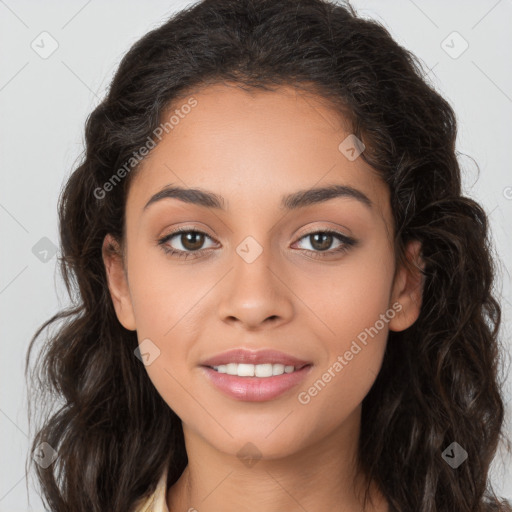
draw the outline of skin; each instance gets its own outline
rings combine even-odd
[[[414,271],[396,267],[392,242],[393,227],[388,188],[360,157],[350,162],[337,148],[350,132],[344,120],[322,100],[290,87],[252,93],[220,83],[193,94],[198,103],[151,152],[131,184],[126,205],[126,232],[124,259],[105,250],[112,238],[106,236],[103,254],[112,299],[121,325],[137,332],[139,343],[149,337],[161,353],[146,369],[153,385],[182,420],[189,464],[177,483],[166,492],[169,510],[230,511],[271,511],[361,511],[363,479],[354,473],[362,403],[381,367],[389,330],[400,331],[415,323],[421,306],[420,245],[415,241],[407,247],[407,256],[417,264]],[[306,381],[276,399],[258,403],[230,399],[208,383],[199,365],[203,359],[236,347],[280,350],[314,363]],[[350,347],[357,335],[374,324],[395,302],[402,308],[326,386],[305,405],[298,402],[298,393],[309,389]],[[349,185],[363,192],[373,203],[371,209],[352,197],[337,198],[287,213],[278,207],[282,195],[327,184]],[[152,195],[171,184],[210,190],[226,199],[227,211],[218,211],[168,198],[142,209]],[[156,241],[182,225],[207,233],[199,257],[180,258],[166,254]],[[327,252],[305,234],[329,228],[358,240],[343,253],[331,252],[343,243],[333,237]],[[249,235],[264,249],[252,264],[240,257],[235,249]],[[236,454],[249,442],[257,447],[262,458],[249,468]],[[388,504],[374,485],[372,512],[387,512]],[[194,245],[178,234],[166,245],[193,253]],[[305,250],[316,251],[317,259]]]

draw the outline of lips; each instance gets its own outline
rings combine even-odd
[[[265,402],[274,400],[284,395],[292,393],[293,389],[298,387],[306,378],[312,370],[312,365],[306,365],[300,369],[292,372],[270,377],[244,377],[229,375],[225,373],[220,373],[207,366],[201,368],[202,373],[213,387],[224,395],[230,398],[238,401],[253,402]]]
[[[201,362],[201,366],[211,367],[229,364],[229,363],[248,364],[253,364],[253,365],[269,363],[270,364],[282,364],[286,366],[292,366],[296,368],[301,368],[312,363],[279,351],[271,350],[266,350],[252,351],[241,348],[239,349],[233,349],[216,355]]]
[[[203,374],[213,387],[232,399],[251,402],[261,402],[274,400],[298,386],[310,373],[313,367],[313,363],[279,351],[269,349],[254,351],[243,348],[238,348],[221,353],[202,361],[200,366]],[[244,366],[241,372],[244,376],[231,374],[229,367],[235,367]],[[281,365],[274,375],[268,375],[268,369],[270,365]],[[264,371],[265,375],[257,376],[259,364]]]

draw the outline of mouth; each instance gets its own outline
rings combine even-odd
[[[209,383],[216,391],[220,391],[225,396],[236,401],[253,402],[269,402],[290,393],[301,384],[313,368],[313,364],[307,364],[295,367],[291,365],[287,366],[280,364],[243,364],[231,363],[226,365],[214,366],[202,366],[203,373]]]
[[[242,348],[233,349],[204,360],[200,365],[204,375],[213,388],[228,397],[237,400],[251,402],[261,402],[273,400],[283,395],[299,385],[311,371],[313,363],[280,351],[269,349],[254,351]]]
[[[264,349],[255,351],[244,348],[235,348],[219,354],[202,361],[201,365],[216,369],[222,373],[227,373],[233,371],[235,367],[233,364],[237,365],[236,370],[240,366],[241,370],[248,372],[252,371],[253,367],[262,367],[258,371],[268,372],[269,368],[268,365],[272,365],[272,371],[275,364],[276,366],[276,371],[280,371],[282,366],[290,372],[290,366],[296,369],[312,363],[311,361],[303,360],[289,354],[280,351],[269,349]],[[225,366],[226,372],[223,371]]]
[[[309,364],[301,364],[297,366],[280,364],[281,363],[263,363],[259,364],[239,363],[229,363],[216,366],[205,366],[219,373],[233,376],[244,377],[270,378],[275,376],[279,376],[285,374],[290,374],[298,371],[308,366],[312,366]]]

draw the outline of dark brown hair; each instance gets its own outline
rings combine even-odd
[[[423,301],[419,318],[407,331],[390,332],[382,369],[363,403],[358,469],[376,482],[395,510],[402,512],[455,512],[512,511],[510,504],[495,497],[487,475],[501,438],[505,440],[498,335],[501,311],[493,292],[494,267],[486,214],[475,201],[461,194],[461,172],[455,153],[456,121],[452,107],[424,80],[422,64],[409,52],[397,44],[381,24],[358,17],[352,9],[323,0],[204,0],[180,12],[136,42],[124,57],[103,100],[86,119],[85,154],[62,190],[59,206],[61,248],[60,267],[72,304],[45,322],[32,337],[26,360],[27,374],[34,343],[44,329],[56,326],[45,339],[37,364],[30,376],[34,401],[45,413],[32,445],[32,456],[41,442],[47,442],[59,455],[49,467],[34,465],[47,505],[54,512],[128,512],[142,496],[153,490],[165,466],[169,468],[168,486],[177,480],[187,464],[181,421],[158,393],[134,351],[137,347],[137,333],[123,329],[116,316],[107,285],[101,247],[108,232],[122,243],[126,195],[137,166],[105,194],[104,184],[150,140],[174,100],[214,83],[231,83],[251,91],[291,85],[325,98],[350,124],[352,132],[367,146],[362,156],[389,186],[393,215],[397,263],[404,264],[404,247],[409,240],[420,240],[425,263]],[[470,454],[468,460],[455,470],[440,455],[455,440]]]

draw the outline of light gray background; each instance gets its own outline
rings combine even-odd
[[[173,12],[189,5],[189,1],[112,1],[86,0],[62,2],[52,1],[0,0],[0,219],[2,234],[0,269],[1,348],[0,371],[0,511],[43,511],[42,503],[33,488],[33,477],[29,478],[30,507],[27,500],[27,482],[24,471],[29,439],[26,409],[26,386],[23,375],[24,360],[29,340],[38,326],[68,302],[57,271],[55,255],[45,262],[31,250],[44,236],[57,246],[58,240],[56,208],[59,192],[82,149],[83,128],[86,117],[99,102],[122,56],[137,39],[160,24]],[[510,266],[511,261],[512,177],[509,154],[512,144],[512,0],[435,1],[419,0],[357,0],[352,3],[361,15],[379,20],[387,27],[398,42],[418,55],[430,70],[427,75],[455,109],[459,122],[458,150],[463,167],[466,194],[478,200],[490,215],[493,238],[500,258],[498,290],[502,300],[504,323],[501,331],[509,358],[512,351],[511,339]],[[512,499],[512,460],[497,458],[491,470],[498,495]],[[46,30],[58,43],[58,49],[45,60],[31,48],[32,40],[49,50],[51,41],[40,33]],[[511,421],[511,376],[507,380],[506,399],[509,426]],[[466,51],[456,58],[465,43],[469,45]],[[456,30],[462,37],[450,36]],[[472,158],[480,165],[478,173]]]

